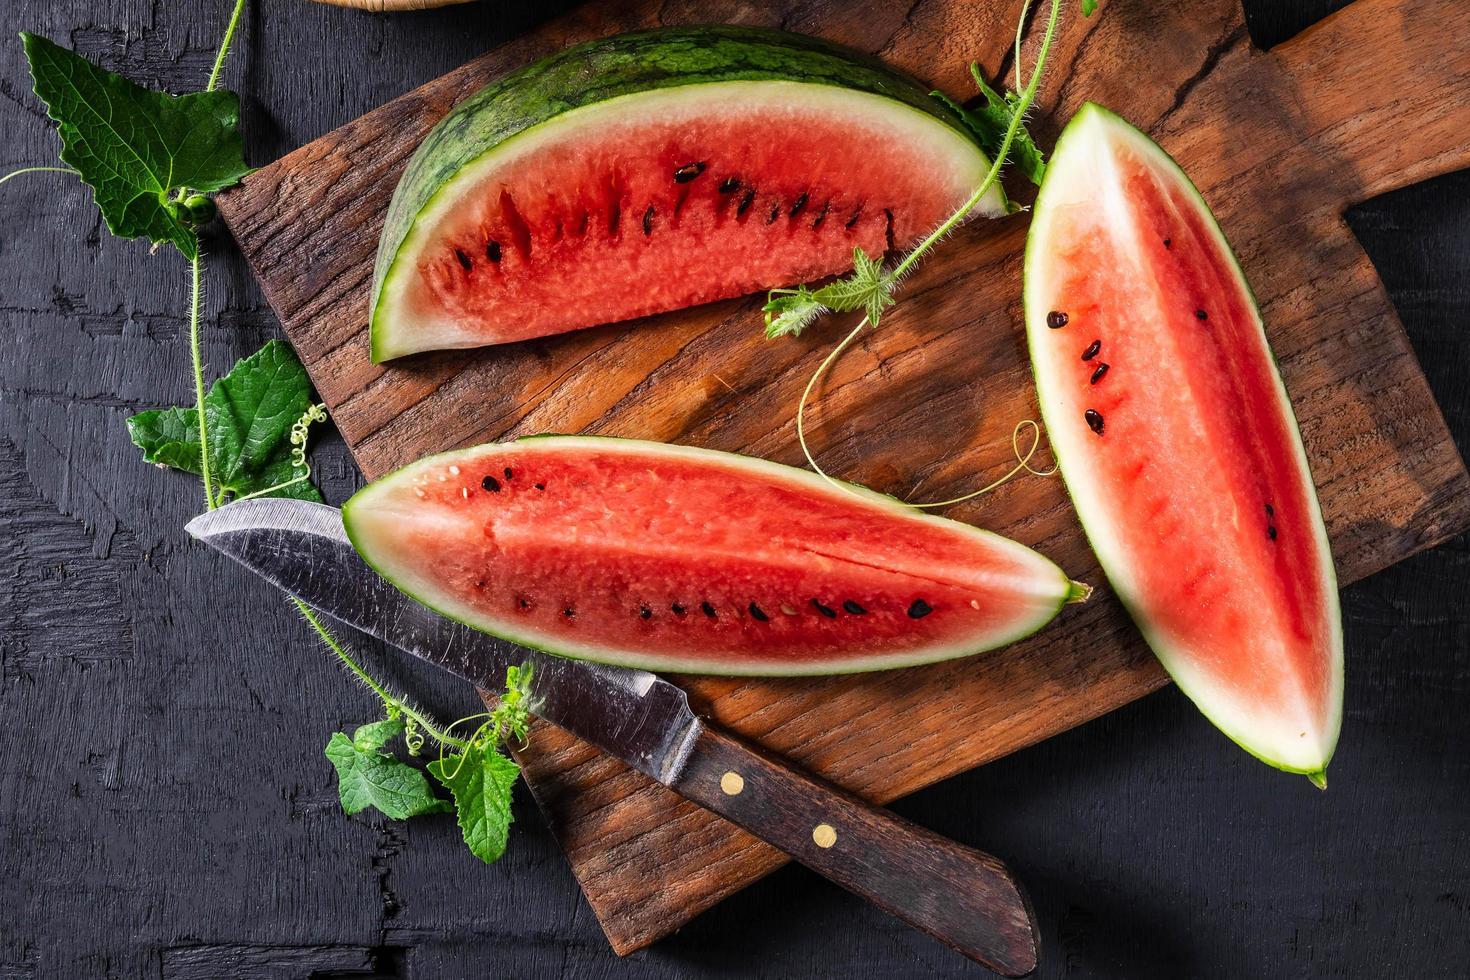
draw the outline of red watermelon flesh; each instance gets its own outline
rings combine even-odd
[[[876,96],[817,85],[792,86],[773,82],[725,83],[718,101],[691,96],[700,86],[639,95],[634,106],[609,103],[583,110],[574,125],[552,125],[504,151],[478,182],[457,188],[454,202],[421,216],[416,234],[426,242],[383,311],[377,357],[397,356],[401,344],[418,349],[502,343],[674,309],[837,273],[852,267],[855,246],[875,256],[912,242],[956,210],[982,178],[987,161],[962,135],[912,110]]]
[[[757,94],[732,98],[717,112],[678,105],[649,115],[578,126],[504,163],[465,195],[466,204],[427,228],[437,247],[423,253],[403,304],[404,315],[449,331],[432,342],[447,345],[501,343],[558,332],[568,327],[617,321],[820,277],[849,269],[855,245],[873,256],[917,239],[962,203],[979,178],[979,165],[957,173],[947,163],[941,180],[915,180],[914,175],[935,169],[935,153],[979,158],[957,137],[933,127],[952,147],[915,144],[907,132],[809,104],[781,105],[782,136],[771,131],[772,108]]]
[[[924,515],[892,499],[857,488],[835,488],[810,472],[730,454],[627,440],[578,437],[541,437],[433,456],[368,486],[344,507],[344,521],[355,546],[380,573],[420,601],[470,625],[554,653],[656,669],[725,674],[817,674],[902,666],[971,654],[1026,636],[1053,618],[1065,602],[1083,593],[1051,562],[1016,542],[955,522]]]
[[[1026,249],[1026,316],[1038,390],[1050,438],[1082,522],[1110,580],[1168,671],[1214,722],[1249,751],[1282,768],[1322,778],[1340,728],[1342,685],[1340,614],[1331,554],[1297,426],[1249,287],[1208,208],[1178,166],[1144,135],[1101,107],[1088,106],[1068,125],[1049,168]]]
[[[966,203],[991,166],[962,120],[917,81],[866,55],[812,37],[733,25],[660,29],[598,39],[536,61],[468,96],[435,126],[416,151],[395,192],[380,237],[371,305],[372,356],[379,361],[422,350],[496,344],[613,322],[844,272],[852,267],[855,247],[873,256],[910,244]],[[974,213],[996,216],[1008,211],[998,185],[978,201]]]

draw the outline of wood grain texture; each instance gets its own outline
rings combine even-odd
[[[1084,98],[1107,103],[1151,131],[1199,183],[1252,279],[1301,424],[1344,584],[1443,540],[1470,522],[1466,474],[1375,273],[1340,216],[1344,206],[1384,189],[1469,164],[1470,14],[1453,0],[1363,0],[1270,53],[1253,49],[1234,3],[1109,0],[1102,17],[1068,24],[1040,101],[1047,138]],[[755,300],[727,303],[500,349],[431,355],[384,367],[368,363],[365,306],[378,227],[397,175],[421,134],[457,100],[502,71],[581,39],[648,24],[734,19],[723,5],[627,3],[587,6],[286,156],[222,199],[221,208],[366,475],[371,477],[431,451],[537,431],[583,431],[685,442],[797,462],[792,407],[838,324],[788,343],[760,341]],[[884,802],[1093,718],[1162,685],[1164,677],[1112,601],[1095,601],[1036,638],[993,656],[922,670],[816,681],[688,680],[695,703],[725,725],[869,798]],[[933,498],[977,487],[1007,462],[1011,425],[1036,413],[1019,330],[1019,260],[1024,220],[969,226],[909,282],[898,310],[838,365],[823,387],[812,430],[824,467],[891,493]],[[637,949],[779,865],[781,856],[582,745],[542,727],[525,759],[529,779],[615,949]],[[923,0],[908,10],[815,3],[738,9],[743,17],[816,33],[871,51],[958,94],[969,56],[999,71],[1017,4]],[[1078,577],[1101,583],[1058,481],[1027,480],[951,512],[1036,546]],[[1139,85],[1135,65],[1153,66],[1148,85]],[[901,741],[882,721],[903,718]]]

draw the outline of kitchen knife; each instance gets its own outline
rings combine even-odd
[[[566,659],[526,649],[440,616],[385,581],[360,558],[346,537],[339,510],[322,504],[278,498],[241,501],[196,517],[186,530],[336,621],[381,639],[488,690],[501,689],[509,665],[533,663],[530,703],[533,713],[587,741],[689,799],[731,821],[814,870],[991,969],[1006,976],[1024,976],[1036,968],[1037,940],[1030,906],[1008,869],[996,858],[948,840],[792,766],[789,762],[702,721],[692,712],[684,691],[648,672]]]

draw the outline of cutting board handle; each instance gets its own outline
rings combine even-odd
[[[1036,968],[1039,948],[1030,903],[1005,865],[994,857],[956,843],[859,798],[729,734],[707,727],[700,733],[686,765],[673,787],[677,792],[728,819],[826,877],[1005,977],[1026,976]]]
[[[1319,182],[1338,208],[1470,165],[1470,141],[1465,135],[1465,106],[1470,100],[1470,5],[1461,0],[1358,0],[1270,51],[1304,137],[1298,155],[1310,155],[1313,169],[1326,169],[1329,179]]]

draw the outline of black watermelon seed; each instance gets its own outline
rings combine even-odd
[[[1100,362],[1090,377],[1090,384],[1096,385],[1102,379],[1109,369],[1110,365],[1105,362]]]
[[[821,226],[830,210],[830,199],[825,202],[815,218],[811,227],[814,230]]]
[[[788,212],[788,217],[793,219],[798,216],[808,203],[809,196],[807,192],[803,192],[797,198]]]
[[[465,271],[470,271],[472,268],[472,263],[469,257],[463,250],[456,248],[454,254]]]
[[[866,614],[866,609],[856,602],[852,600],[845,600],[842,604],[843,609],[850,614],[855,615],[862,615]]]
[[[566,617],[571,618],[575,616],[575,612],[574,608],[570,607],[566,607],[563,612],[563,615]]]
[[[534,484],[534,488],[539,491],[545,491],[545,485],[539,482]]]
[[[710,618],[717,618],[717,613],[714,607],[707,601],[701,603],[701,608],[705,615]]]
[[[772,208],[768,216],[767,224],[772,224],[780,217],[780,204],[778,202],[773,204]]]
[[[651,235],[655,213],[655,207],[651,203],[647,208],[643,216],[642,223],[642,229],[645,236]]]
[[[822,603],[818,599],[814,598],[810,600],[813,607],[822,615],[828,618],[836,618],[836,612]]]
[[[683,616],[687,613],[685,607],[678,603],[672,603],[670,609],[677,616]]]
[[[1048,327],[1052,329],[1059,329],[1065,326],[1069,321],[1069,317],[1067,313],[1059,311],[1052,311],[1047,314],[1046,321]]]
[[[1274,509],[1271,504],[1267,503],[1265,506],[1265,511],[1268,516],[1274,516]]]
[[[673,174],[673,179],[679,183],[687,183],[692,181],[700,176],[705,171],[707,164],[703,162],[694,162],[683,166],[675,170]]]
[[[503,471],[505,479],[509,481],[513,479],[513,471],[510,467],[506,467]]]
[[[1270,540],[1273,541],[1277,540],[1277,535],[1278,533],[1276,527],[1268,525],[1267,530],[1267,535]]]
[[[718,189],[721,194],[729,194],[734,192],[741,187],[741,183],[736,177],[728,177],[719,185]]]
[[[639,616],[646,621],[652,617],[652,610],[647,606],[641,606]]]
[[[1163,243],[1165,248],[1168,249],[1172,248],[1172,240],[1169,238],[1164,238]]]
[[[501,488],[500,482],[492,475],[485,475],[482,480],[482,488],[487,491],[492,492],[499,492]]]
[[[736,213],[737,217],[742,216],[747,212],[753,203],[757,192],[752,188],[746,191],[737,206]]]
[[[502,245],[497,241],[492,240],[486,243],[486,255],[489,260],[494,263],[500,263],[502,256]]]
[[[907,612],[909,618],[920,619],[929,614],[934,610],[924,599],[920,598],[913,601]]]
[[[765,622],[769,621],[769,617],[755,602],[751,602],[748,607],[749,612],[753,618],[760,622]]]
[[[860,219],[861,215],[861,207],[860,209],[855,210],[845,225],[846,230],[847,229],[851,230]]]
[[[530,607],[530,602],[528,598],[523,596],[519,598],[519,605],[521,609],[526,609]]]
[[[1094,340],[1086,349],[1080,358],[1084,361],[1089,361],[1099,353],[1101,346],[1100,340]]]
[[[1104,430],[1104,418],[1100,413],[1093,409],[1088,408],[1085,412],[1084,416],[1088,426],[1095,434],[1102,435]]]
[[[1195,312],[1196,319],[1200,321],[1205,321],[1208,319],[1208,315],[1206,311],[1202,309],[1197,309]]]

